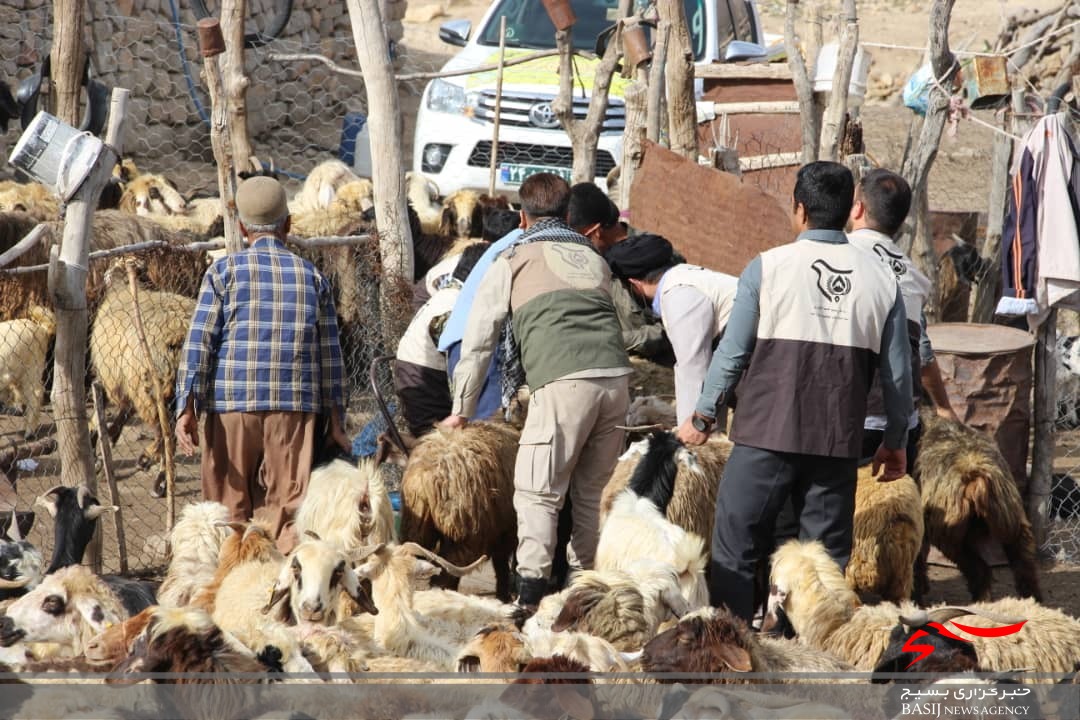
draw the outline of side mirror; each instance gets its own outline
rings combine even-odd
[[[746,60],[763,59],[767,57],[767,49],[756,43],[735,40],[729,43],[725,49],[724,58],[724,62],[734,62]]]
[[[462,19],[447,22],[440,26],[439,33],[439,38],[444,42],[451,45],[462,47],[467,44],[471,31],[471,21]]]

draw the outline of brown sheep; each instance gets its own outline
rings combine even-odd
[[[853,528],[853,546],[845,577],[850,587],[857,592],[874,593],[888,601],[899,603],[912,596],[914,567],[921,547],[924,530],[922,504],[918,487],[909,475],[889,483],[879,482],[873,478],[870,466],[865,466],[858,471]]]
[[[745,622],[722,607],[702,609],[682,618],[676,626],[656,636],[646,645],[642,655],[642,666],[647,673],[735,673],[851,672],[853,667],[827,653],[795,642],[765,637],[754,633]]]
[[[666,512],[667,519],[686,530],[706,539],[711,538],[715,511],[717,489],[727,460],[733,446],[725,436],[714,436],[704,445],[690,450],[696,459],[696,468],[680,462],[676,477],[674,493]],[[603,492],[601,502],[601,524],[610,510],[615,498],[627,485],[632,474],[648,447],[648,440],[635,444],[621,456]]]
[[[145,174],[136,176],[126,183],[117,209],[128,213],[142,216],[185,214],[188,209],[187,203],[172,180],[162,175]]]
[[[171,409],[181,351],[195,307],[195,301],[177,294],[143,290],[139,292],[140,312],[152,358],[147,359],[135,327],[133,299],[124,267],[119,263],[108,273],[106,291],[96,313],[89,341],[91,364],[110,401],[118,407],[120,414],[111,431],[114,443],[132,410],[145,425],[153,429],[156,440],[146,450],[139,464],[146,468],[161,459],[164,442],[171,449],[175,441],[172,430],[162,434],[157,411],[154,382],[155,377],[164,397],[166,410]],[[155,495],[160,496],[164,481],[163,466],[154,487]],[[171,421],[172,412],[166,412]]]
[[[225,577],[237,566],[247,563],[280,563],[284,557],[277,549],[274,539],[266,527],[256,523],[229,523],[228,526],[233,530],[222,543],[218,558],[218,564],[211,582],[195,593],[191,602],[191,606],[211,612],[215,609],[216,596]]]
[[[36,431],[44,399],[44,386],[42,381],[46,366],[46,357],[50,342],[55,333],[55,319],[52,311],[45,307],[35,306],[30,309],[30,317],[26,318],[0,322],[0,396],[24,406],[25,428],[24,437],[29,440]]]
[[[439,554],[454,564],[465,565],[484,555],[491,557],[496,576],[496,597],[507,602],[510,596],[510,559],[516,548],[516,514],[513,507],[513,475],[520,432],[509,425],[491,422],[475,422],[460,430],[437,430],[425,436],[413,449],[404,472],[401,488],[402,502],[400,532],[402,543],[414,542]],[[449,578],[444,585],[457,589],[457,578]]]
[[[1009,468],[993,438],[963,425],[928,412],[922,416],[923,427],[917,473],[922,492],[925,528],[928,540],[961,569],[974,600],[985,601],[990,599],[992,569],[982,558],[977,548],[980,541],[996,540],[1001,543],[1013,573],[1018,595],[1040,600],[1042,596],[1037,570],[1034,536],[1020,496]],[[926,581],[920,578],[917,583],[925,587]],[[925,571],[925,562],[920,562],[920,570]]]
[[[149,624],[158,607],[152,606],[145,609],[136,615],[122,621],[107,626],[87,643],[84,653],[87,660],[92,663],[114,665],[129,655],[136,640]]]
[[[41,222],[57,219],[60,215],[59,200],[45,185],[38,183],[21,183],[11,181],[0,184],[0,213],[25,213],[33,217],[36,221]]]

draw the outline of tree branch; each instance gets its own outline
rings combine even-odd
[[[802,163],[814,162],[818,157],[820,130],[815,105],[813,89],[809,75],[806,61],[799,46],[799,40],[796,30],[796,16],[799,0],[788,0],[785,21],[785,43],[789,66],[800,106],[802,131]]]

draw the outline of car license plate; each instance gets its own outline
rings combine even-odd
[[[500,164],[500,179],[503,184],[512,185],[519,185],[531,175],[544,172],[556,174],[570,182],[572,178],[572,170],[569,168],[535,165],[511,164]]]

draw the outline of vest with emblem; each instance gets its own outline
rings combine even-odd
[[[629,360],[623,345],[621,329],[609,292],[610,270],[599,254],[587,246],[555,241],[538,241],[516,247],[505,255],[512,272],[511,307],[513,332],[519,347],[522,366],[530,389],[535,390],[556,379],[587,370],[629,368]]]
[[[726,325],[731,313],[738,282],[738,278],[690,264],[680,264],[665,272],[662,280],[661,303],[662,308],[664,296],[678,287],[690,287],[702,293],[711,301],[715,312],[713,337],[718,337]],[[678,323],[678,318],[667,319],[662,315],[665,325],[669,322]]]
[[[921,320],[925,304],[932,288],[930,281],[896,245],[888,236],[870,229],[861,229],[848,234],[852,245],[872,253],[893,273],[899,285],[906,311],[908,336],[911,349],[912,383],[914,404],[917,408],[922,397],[921,374],[921,360],[919,348],[922,333]],[[884,401],[879,380],[876,375],[867,402],[867,416],[885,416]]]
[[[896,298],[896,285],[892,275],[878,260],[847,243],[830,243],[804,239],[762,253],[757,341],[744,376],[738,387],[738,401],[731,437],[737,443],[774,451],[849,458],[860,456],[867,393],[877,369],[883,329]]]

